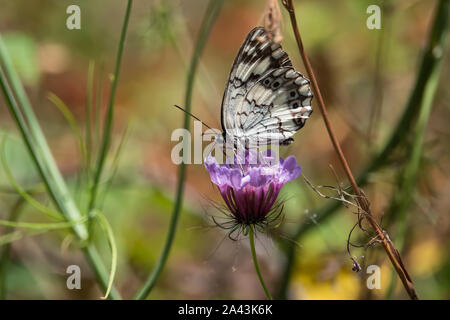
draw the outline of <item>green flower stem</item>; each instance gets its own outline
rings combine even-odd
[[[433,71],[440,61],[442,56],[436,56],[433,52],[434,48],[440,48],[442,51],[445,47],[445,38],[448,28],[448,7],[449,0],[440,0],[433,23],[431,30],[416,77],[415,83],[412,89],[407,103],[401,118],[389,138],[381,149],[372,159],[356,180],[359,186],[363,186],[367,184],[370,175],[390,163],[389,162],[390,156],[396,148],[404,142],[410,136],[406,133],[412,130],[422,107],[422,100],[428,82],[432,80]],[[285,243],[284,247],[286,252],[287,260],[282,273],[277,295],[278,299],[286,299],[289,281],[295,259],[295,247],[289,243]],[[318,223],[323,222],[334,215],[341,206],[339,202],[335,201],[318,210],[315,220]],[[297,240],[305,234],[317,224],[311,223],[299,223],[297,228],[291,237]]]
[[[99,156],[97,162],[92,188],[90,195],[88,212],[92,211],[96,205],[98,191],[103,170],[107,154],[110,146],[113,126],[115,105],[115,98],[121,63],[125,40],[132,6],[132,0],[128,0],[126,11],[120,37],[114,73],[107,111],[106,111],[104,127]]]
[[[254,228],[250,226],[249,235],[250,247],[251,249],[254,266],[255,266],[255,270],[258,276],[260,282],[263,288],[265,293],[268,300],[272,300],[272,297],[269,292],[262,277],[259,267],[255,248],[254,235]]]
[[[136,295],[134,299],[145,299],[149,294],[163,270],[173,243],[182,205],[184,186],[186,175],[186,168],[183,162],[179,165],[178,176],[178,182],[175,201],[170,223],[168,234],[161,254],[152,272],[147,279],[143,286]],[[197,41],[189,67],[187,77],[187,85],[185,99],[185,109],[187,112],[184,118],[184,128],[188,130],[190,119],[188,115],[191,109],[191,104],[195,77],[201,53],[206,43],[209,34],[223,3],[223,0],[210,0],[201,25]]]

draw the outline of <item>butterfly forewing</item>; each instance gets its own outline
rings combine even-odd
[[[228,137],[248,141],[253,144],[260,145],[273,143],[284,144],[292,140],[291,136],[302,127],[312,111],[311,106],[312,95],[309,85],[309,81],[293,68],[288,56],[278,43],[272,43],[262,27],[257,27],[250,32],[241,47],[232,67],[222,103],[222,128]]]

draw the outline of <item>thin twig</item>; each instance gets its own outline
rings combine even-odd
[[[368,214],[364,215],[380,239],[387,254],[390,259],[411,299],[418,299],[411,279],[403,263],[399,253],[387,236],[385,232],[380,227],[371,213],[369,204],[367,199],[363,194],[358,186],[342,150],[333,130],[328,115],[317,81],[308,58],[304,49],[297,23],[295,12],[292,0],[282,0],[283,4],[289,13],[292,26],[301,56],[317,97],[319,107],[330,138],[335,150],[355,193],[358,201],[362,209]]]
[[[442,58],[438,56],[434,55],[433,51],[436,46],[444,46],[445,36],[447,32],[448,8],[442,7],[445,3],[448,7],[448,2],[440,1],[436,10],[436,14],[426,43],[413,87],[411,89],[409,97],[401,117],[384,145],[380,150],[370,157],[371,161],[359,175],[357,181],[360,186],[368,184],[370,175],[384,167],[389,163],[391,156],[399,146],[410,137],[404,133],[413,129],[422,104],[421,102],[424,94],[424,89],[430,80],[433,70]],[[286,298],[286,293],[290,276],[292,272],[296,252],[292,246],[286,246],[287,261],[284,267],[279,285],[278,298]],[[332,202],[318,210],[314,221],[323,222],[330,218],[336,213],[340,206],[340,202]],[[292,238],[297,240],[311,230],[314,224],[308,223],[299,223],[297,228],[293,233]]]

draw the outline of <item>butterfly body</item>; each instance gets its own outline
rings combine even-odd
[[[292,136],[298,130],[304,126],[306,120],[312,112],[311,102],[313,96],[309,86],[309,80],[293,68],[291,61],[278,43],[271,42],[263,27],[258,27],[251,30],[240,49],[234,62],[227,83],[222,103],[221,114],[222,134],[216,137],[217,143],[227,143],[231,140],[234,145],[243,145],[247,147],[273,144],[286,145],[293,141]]]

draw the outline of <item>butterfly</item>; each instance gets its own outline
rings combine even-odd
[[[272,42],[263,27],[257,27],[250,31],[243,43],[232,66],[221,105],[221,119],[222,133],[216,137],[216,142],[225,144],[231,140],[234,145],[242,143],[245,147],[275,144],[282,145],[287,145],[293,142],[292,136],[303,127],[312,112],[312,101],[313,95],[309,86],[310,81],[299,72],[295,70],[287,54],[282,48],[280,44]]]

